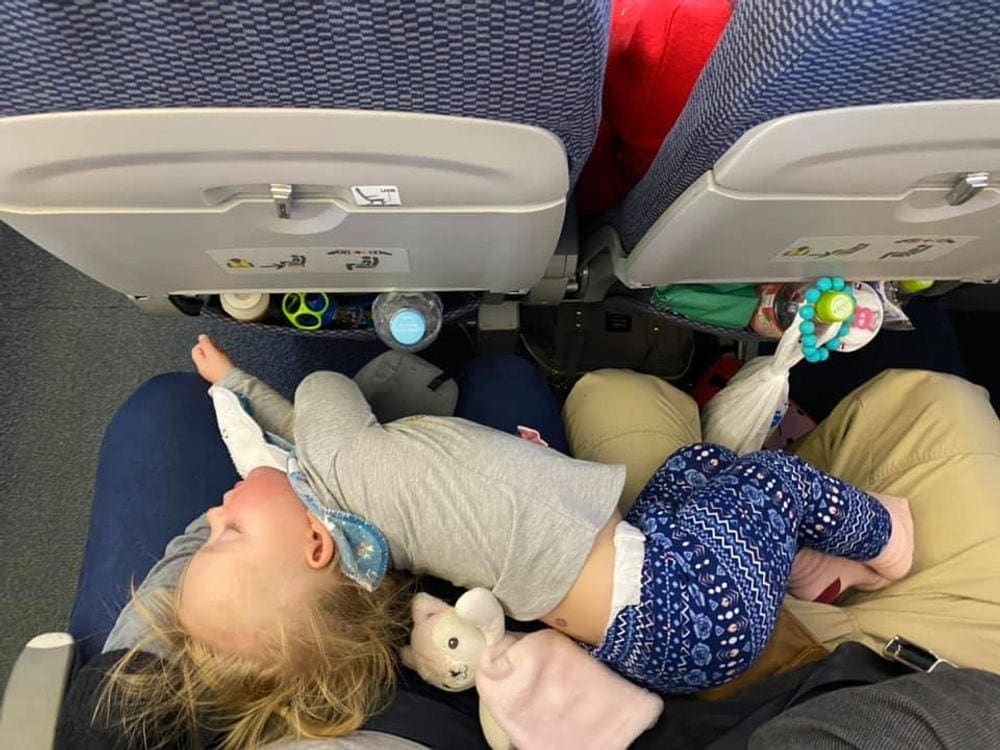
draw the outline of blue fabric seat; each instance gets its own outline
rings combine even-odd
[[[593,144],[598,123],[609,26],[610,0],[583,0],[573,3],[405,0],[377,2],[339,2],[318,0],[190,2],[108,0],[68,3],[45,0],[0,0],[0,117],[50,112],[123,108],[190,107],[263,107],[384,109],[475,117],[537,125],[561,137],[568,155],[571,180],[575,180]]]
[[[630,193],[613,220],[624,248],[630,251],[662,213],[687,187],[711,167],[744,132],[771,119],[799,112],[849,106],[954,99],[1000,99],[1000,57],[993,53],[1000,35],[1000,1],[966,2],[959,0],[741,0],[680,117],[666,137],[654,163],[642,181]]]

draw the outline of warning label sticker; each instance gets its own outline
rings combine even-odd
[[[397,206],[402,205],[400,194],[398,188],[392,185],[364,185],[351,187],[351,192],[356,204],[360,206]]]
[[[264,248],[224,250],[216,249],[208,251],[209,256],[227,272],[240,275],[268,273],[379,273],[405,274],[410,272],[410,265],[407,251],[403,248],[331,247],[303,248]]]
[[[831,259],[846,261],[884,261],[888,262],[929,261],[942,257],[979,238],[975,236],[947,235],[897,235],[893,236],[825,236],[800,238],[774,258],[779,261],[805,261]]]
[[[359,272],[392,273],[410,273],[410,267],[407,250],[400,248],[351,248],[343,247],[326,251],[324,261],[324,269],[335,266],[337,270],[354,273]]]

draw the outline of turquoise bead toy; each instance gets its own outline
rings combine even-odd
[[[856,304],[852,287],[841,277],[821,277],[804,293],[804,303],[798,311],[802,321],[799,326],[803,356],[810,364],[828,360],[831,353],[838,350],[842,340],[847,334],[855,316],[854,311]],[[822,345],[818,345],[817,322],[830,325],[839,322],[840,328],[834,337]],[[851,311],[849,315],[844,314],[849,303]]]

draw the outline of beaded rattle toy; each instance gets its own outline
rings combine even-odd
[[[807,362],[814,363],[827,360],[831,352],[839,350],[842,339],[846,337],[855,318],[856,300],[851,286],[841,277],[821,277],[805,293],[805,302],[799,309],[798,313],[802,320],[799,326],[802,352]],[[824,342],[820,342],[820,336],[817,332],[817,323],[831,325],[839,322],[840,326],[832,338]]]

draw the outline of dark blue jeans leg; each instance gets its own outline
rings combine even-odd
[[[535,428],[551,447],[565,454],[569,452],[559,406],[543,376],[528,360],[514,354],[481,356],[471,361],[459,378],[459,396],[456,411],[457,416],[510,433],[517,434],[517,425]]]
[[[168,373],[148,380],[121,406],[108,425],[99,455],[90,526],[69,630],[76,639],[82,664],[99,652],[122,607],[127,601],[132,583],[139,584],[173,537],[181,533],[186,525],[210,507],[219,503],[222,494],[239,479],[218,433],[206,383],[194,373]]]

